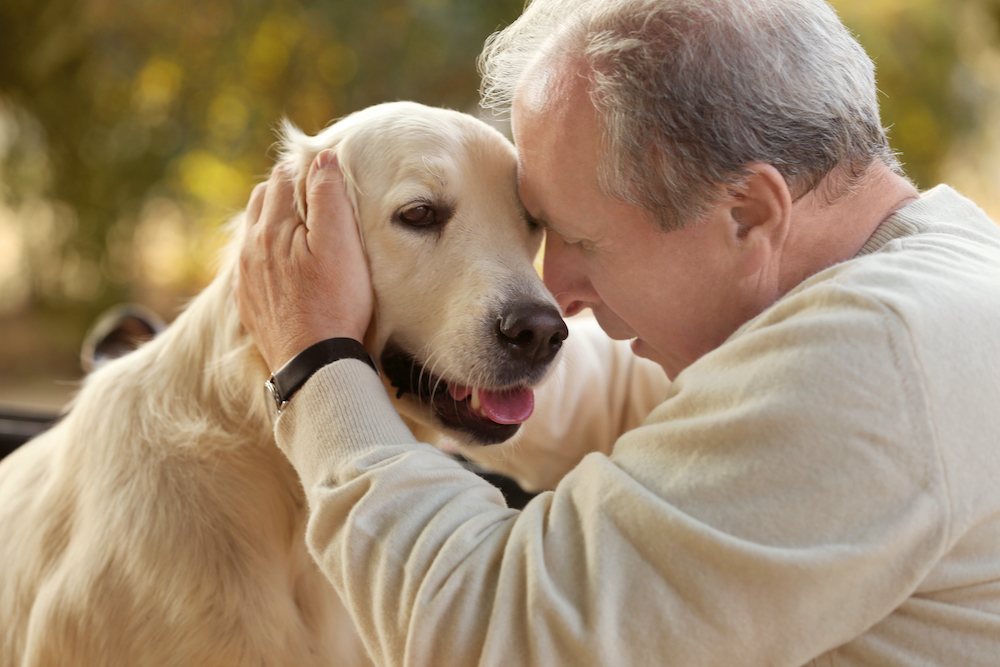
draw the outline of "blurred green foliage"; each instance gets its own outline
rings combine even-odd
[[[6,150],[0,150],[0,198],[21,214],[19,222],[30,235],[33,217],[47,220],[41,239],[28,245],[22,272],[12,278],[28,281],[14,298],[0,304],[0,337],[9,343],[0,350],[0,376],[51,364],[53,357],[19,353],[44,337],[62,366],[69,363],[88,323],[105,307],[129,299],[144,300],[134,247],[143,217],[159,213],[180,221],[179,234],[190,243],[172,258],[182,266],[152,266],[169,270],[169,288],[178,295],[191,294],[202,284],[215,247],[209,233],[247,201],[252,184],[270,169],[276,124],[284,116],[311,133],[348,112],[382,101],[408,99],[472,111],[478,99],[475,60],[487,35],[518,16],[522,0],[302,0],[2,0],[0,14],[5,36],[0,42],[0,101],[8,119]],[[58,205],[41,215],[36,208],[17,208],[37,195]],[[10,328],[25,322],[38,337]],[[176,303],[160,301],[152,305],[175,311]],[[163,273],[146,277],[162,283]],[[152,234],[150,243],[168,240]]]
[[[970,76],[963,81],[963,64],[959,49],[960,23],[954,15],[960,8],[961,2],[914,0],[884,0],[871,2],[858,1],[835,3],[846,23],[851,27],[876,63],[879,88],[884,94],[881,103],[884,124],[889,125],[891,144],[900,154],[908,175],[922,187],[931,187],[941,180],[942,160],[950,144],[975,126],[974,91],[964,86],[976,86]]]
[[[384,100],[407,99],[472,111],[477,101],[476,57],[486,36],[521,13],[520,0],[5,0],[0,6],[0,205],[0,304],[0,377],[37,372],[65,377],[75,370],[75,351],[87,326],[105,307],[127,300],[143,301],[172,318],[180,297],[194,293],[207,279],[219,224],[244,205],[254,182],[268,172],[275,127],[284,116],[311,133],[349,112]],[[975,139],[995,108],[997,69],[994,65],[1000,9],[998,0],[834,0],[834,5],[877,62],[885,122],[910,176],[923,188],[944,179],[952,147]]]

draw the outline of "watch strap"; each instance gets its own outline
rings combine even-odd
[[[364,361],[378,374],[378,370],[373,360],[359,341],[349,338],[332,338],[317,343],[307,348],[287,362],[278,370],[271,375],[265,385],[274,400],[279,412],[310,377],[323,367],[338,360],[352,358]]]

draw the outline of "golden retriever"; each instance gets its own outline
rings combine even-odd
[[[344,609],[307,552],[303,537],[307,512],[300,481],[272,438],[274,407],[262,386],[269,373],[239,320],[231,289],[243,218],[237,217],[219,275],[165,331],[139,349],[98,368],[86,380],[67,414],[56,426],[2,460],[0,470],[0,666],[101,666],[356,665],[370,662]],[[368,342],[398,409],[422,440],[442,431],[465,443],[493,444],[510,438],[533,408],[531,388],[550,370],[567,329],[532,266],[542,236],[516,197],[514,147],[498,132],[468,115],[409,103],[391,103],[356,112],[312,138],[286,127],[283,158],[295,165],[299,206],[308,165],[321,149],[336,148],[368,254],[376,296],[376,312]]]

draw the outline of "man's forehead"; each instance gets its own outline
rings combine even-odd
[[[517,116],[528,114],[544,114],[550,117],[566,110],[572,97],[580,92],[580,88],[586,89],[589,69],[583,64],[579,58],[561,50],[542,49],[525,69],[515,89],[512,104],[512,122],[516,123]]]
[[[523,74],[515,91],[512,107],[512,113],[515,117],[519,113],[540,113],[551,109],[562,95],[565,85],[564,81],[565,77],[556,67],[555,63],[540,63],[536,61]]]

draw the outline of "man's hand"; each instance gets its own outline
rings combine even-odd
[[[334,151],[326,150],[318,155],[311,167],[306,186],[306,220],[302,221],[295,207],[293,175],[287,164],[276,167],[268,182],[257,186],[253,192],[246,213],[246,230],[234,287],[241,320],[250,333],[272,372],[313,343],[330,338],[347,337],[362,341],[372,315],[374,299],[370,276],[358,229]]]

